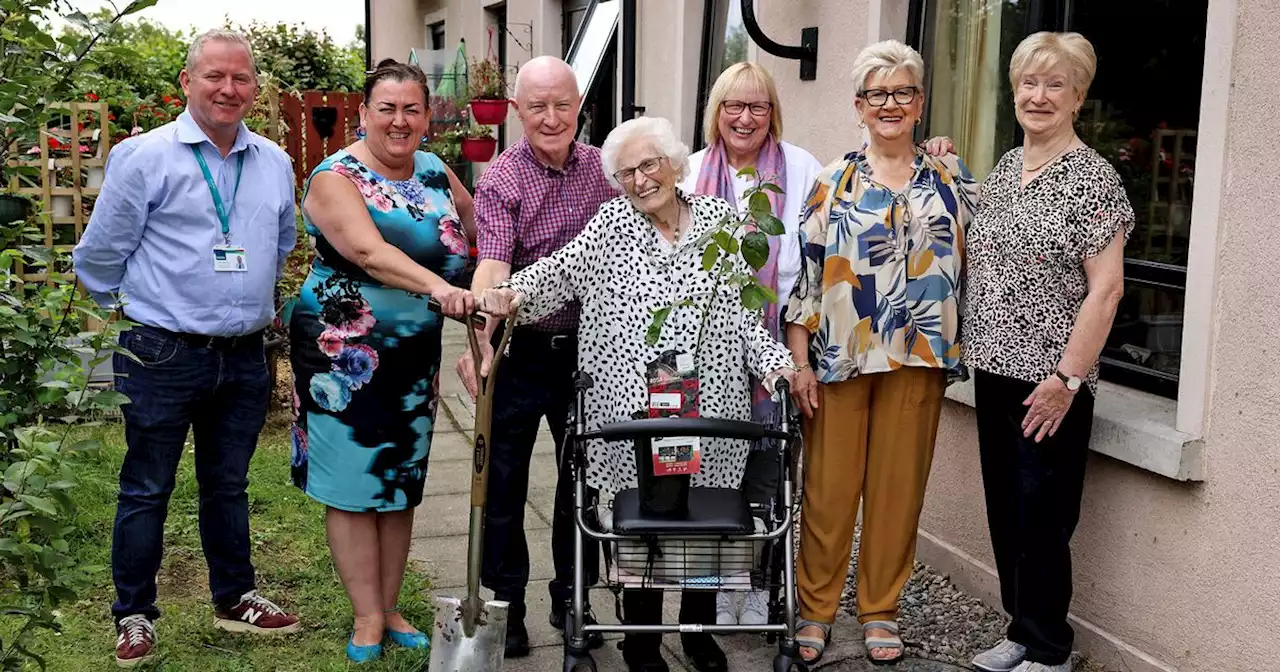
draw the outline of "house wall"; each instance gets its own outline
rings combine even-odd
[[[1196,216],[1194,240],[1215,247],[1198,253],[1210,261],[1194,265],[1187,284],[1212,289],[1212,304],[1196,314],[1212,321],[1208,336],[1203,423],[1205,481],[1198,483],[1176,481],[1099,454],[1091,454],[1080,522],[1074,541],[1075,596],[1073,614],[1079,648],[1113,669],[1200,672],[1276,670],[1280,639],[1280,445],[1280,348],[1271,337],[1280,326],[1280,275],[1260,271],[1258,241],[1269,240],[1280,193],[1268,184],[1280,165],[1274,153],[1256,151],[1258,138],[1279,137],[1280,111],[1273,103],[1280,81],[1280,18],[1268,0],[1211,0],[1209,16],[1210,43],[1226,41],[1229,66],[1205,68],[1206,109],[1225,104],[1224,115],[1202,114],[1216,129],[1201,129],[1201,153],[1217,153],[1217,160],[1201,159],[1196,196],[1220,211]],[[848,74],[853,56],[870,39],[905,36],[905,17],[892,0],[854,0],[838,3],[798,0],[786,3],[757,3],[760,22],[767,35],[784,44],[797,43],[801,27],[820,25],[817,81],[800,82],[797,63],[759,54],[779,82],[787,138],[828,162],[861,141],[852,115]],[[974,413],[967,404],[949,400],[944,408],[921,530],[920,556],[994,604],[999,604],[983,504]]]

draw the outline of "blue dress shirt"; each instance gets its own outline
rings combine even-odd
[[[124,314],[133,321],[177,332],[216,336],[244,335],[267,327],[275,317],[274,288],[296,239],[293,169],[288,155],[274,143],[249,131],[242,123],[230,153],[225,158],[185,110],[177,120],[120,144],[109,155],[104,182],[89,223],[73,254],[75,274],[97,303],[108,308],[123,307]],[[247,272],[215,272],[213,247],[225,244],[213,199],[191,147],[199,149],[228,209],[231,245],[244,248]],[[236,190],[237,163],[239,154],[244,152],[243,173]]]

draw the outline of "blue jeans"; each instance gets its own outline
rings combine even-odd
[[[189,429],[194,435],[196,477],[199,485],[199,532],[209,571],[209,582],[215,606],[222,610],[236,605],[243,594],[255,588],[254,569],[250,560],[247,484],[248,467],[266,418],[271,385],[261,335],[203,344],[160,329],[140,326],[122,334],[119,342],[142,362],[117,354],[112,357],[117,389],[132,400],[123,407],[128,448],[120,472],[118,502],[112,541],[112,568],[117,598],[111,609],[116,620],[139,613],[156,620],[156,576],[163,556],[163,534],[167,510]]]

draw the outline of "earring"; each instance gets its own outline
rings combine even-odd
[[[859,120],[858,125],[861,128],[866,128],[866,124],[864,120]]]
[[[922,121],[922,119],[921,118],[917,118],[915,122],[916,127],[917,126],[921,125]]]
[[[430,139],[430,137],[426,135],[425,135],[421,137],[421,142],[424,144],[428,143]]]
[[[355,130],[355,136],[357,140],[363,140],[367,135],[366,129],[362,123]]]

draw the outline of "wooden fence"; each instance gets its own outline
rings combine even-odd
[[[297,95],[281,94],[278,113],[287,130],[282,144],[293,161],[296,185],[300,191],[306,179],[324,159],[354,141],[354,133],[359,123],[359,106],[364,100],[361,92],[335,92],[307,91]],[[271,123],[268,128],[272,130],[279,128],[279,124]],[[279,142],[280,138],[271,138]]]

